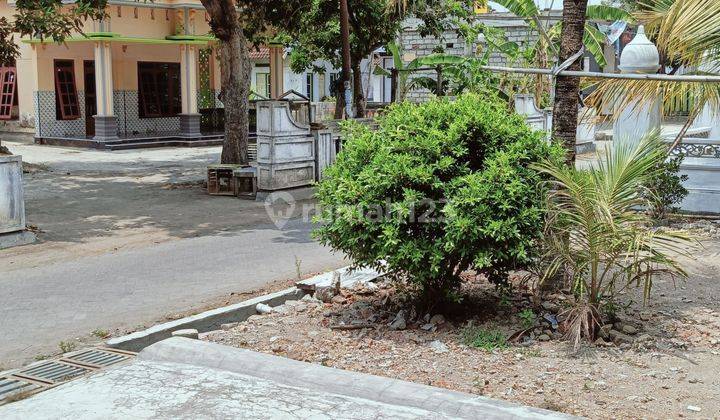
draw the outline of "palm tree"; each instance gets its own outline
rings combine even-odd
[[[541,21],[541,13],[533,0],[493,0],[497,3],[507,8],[516,15],[526,20],[540,35],[536,55],[538,67],[547,67],[548,62],[561,63],[575,55],[583,46],[602,67],[606,64],[603,52],[605,36],[590,22],[594,20],[631,20],[632,16],[622,9],[606,5],[587,6],[588,0],[564,0],[562,20],[547,29]],[[553,115],[553,137],[563,143],[566,149],[566,162],[573,166],[575,159],[575,147],[577,126],[580,79],[573,77],[558,76],[555,85]],[[581,70],[582,60],[575,60],[568,69],[573,70]],[[553,57],[548,57],[543,54],[549,48]],[[538,79],[538,85],[542,85],[542,75]]]
[[[661,273],[682,277],[686,275],[676,258],[677,254],[689,256],[692,244],[686,236],[678,232],[646,229],[651,222],[649,214],[636,210],[651,204],[645,191],[647,182],[658,175],[659,165],[665,158],[666,153],[656,132],[639,141],[621,141],[611,150],[599,155],[598,162],[588,170],[582,170],[555,162],[548,161],[535,165],[535,169],[547,175],[551,181],[546,232],[543,242],[546,266],[543,270],[543,279],[551,278],[558,272],[564,272],[580,302],[569,314],[570,336],[577,342],[582,335],[592,340],[598,327],[602,304],[612,300],[619,292],[634,285],[642,288],[645,300],[649,298],[654,276]]]

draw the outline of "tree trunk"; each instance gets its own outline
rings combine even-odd
[[[349,13],[347,0],[340,0],[340,20],[341,34],[342,56],[342,92],[343,104],[347,104],[348,97],[346,98],[350,81],[351,60],[350,53],[350,46]],[[350,112],[347,108],[345,118],[351,118]]]
[[[566,150],[566,164],[574,165],[576,152],[575,151],[578,111],[580,78],[560,76],[556,78],[555,93],[555,100],[553,112],[553,138],[562,142]],[[586,18],[586,12],[588,0],[563,0],[563,7],[561,39],[559,62],[563,62],[579,51],[583,45],[584,29]],[[582,69],[582,60],[576,60],[568,69],[578,71]]]
[[[230,0],[201,0],[211,18],[210,25],[215,35],[219,40],[221,80],[221,100],[224,106],[225,124],[224,142],[221,154],[221,163],[248,165],[248,143],[249,119],[248,115],[249,103],[251,66],[248,48],[248,42],[242,30],[234,2]]]
[[[335,94],[335,104],[334,119],[343,119],[344,101],[344,91],[342,87],[342,78],[339,78],[333,87]]]
[[[355,118],[365,118],[366,105],[363,91],[362,82],[361,66],[360,65],[362,58],[353,58],[352,61],[353,87],[353,97],[355,108]]]

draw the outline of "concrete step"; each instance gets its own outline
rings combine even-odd
[[[210,139],[189,140],[179,139],[156,140],[152,141],[127,142],[123,142],[105,145],[105,149],[112,151],[137,149],[146,148],[175,147],[199,147],[223,145],[223,140],[221,136],[220,138]]]

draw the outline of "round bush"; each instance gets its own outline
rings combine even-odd
[[[491,281],[498,283],[506,281],[508,271],[527,264],[533,256],[534,242],[542,233],[545,200],[540,175],[528,166],[544,158],[562,159],[563,149],[544,140],[544,133],[531,131],[520,116],[511,113],[498,98],[468,94],[454,100],[438,99],[419,105],[408,103],[394,105],[379,119],[377,131],[352,122],[345,125],[343,150],[318,187],[317,196],[322,209],[321,223],[314,233],[322,243],[347,254],[357,265],[378,266],[381,260],[386,261],[389,269],[417,283],[432,299],[443,299],[459,284],[459,274],[466,269],[474,269],[487,274]]]

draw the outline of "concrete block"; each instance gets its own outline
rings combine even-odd
[[[176,330],[171,333],[172,337],[180,337],[192,339],[198,339],[198,334],[199,336],[198,330],[194,329],[182,329],[180,330]]]
[[[22,173],[22,157],[19,155],[10,155],[8,156],[0,156],[0,234],[5,233],[22,231],[26,228]]]
[[[25,245],[29,244],[34,243],[37,239],[36,235],[32,232],[25,230],[4,233],[0,233],[0,249],[10,248],[12,247]]]

